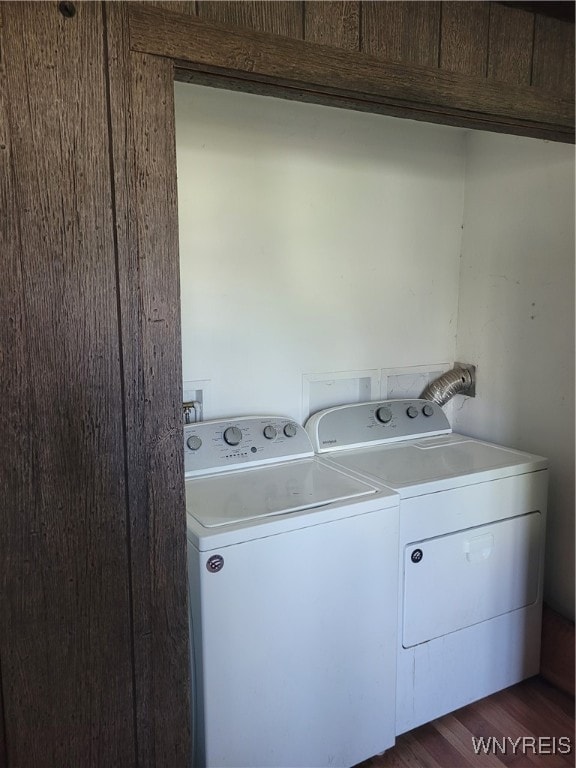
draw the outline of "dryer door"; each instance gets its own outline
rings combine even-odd
[[[409,544],[404,549],[404,584],[403,647],[408,648],[525,606],[536,601],[538,595],[541,516],[538,511],[524,515]]]

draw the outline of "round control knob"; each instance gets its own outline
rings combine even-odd
[[[283,431],[284,431],[284,435],[287,437],[293,437],[296,435],[297,431],[296,425],[292,423],[287,423],[289,424],[286,424]]]
[[[269,440],[273,440],[277,435],[277,431],[272,425],[268,425],[264,428],[263,433],[265,438]]]
[[[425,404],[422,409],[422,412],[424,416],[429,417],[433,415],[434,411],[433,407],[429,404]]]
[[[379,407],[376,412],[376,417],[380,422],[384,424],[388,424],[392,419],[392,415],[391,410],[387,407]]]
[[[188,448],[193,451],[197,450],[201,447],[202,443],[201,438],[196,435],[193,435],[188,438],[187,443]]]
[[[417,417],[418,415],[418,411],[415,407],[411,406],[407,409],[406,413],[409,418],[413,419]]]
[[[239,444],[242,438],[242,434],[241,430],[237,427],[228,427],[224,432],[224,440],[227,444],[231,446],[235,446]]]

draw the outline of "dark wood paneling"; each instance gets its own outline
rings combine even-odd
[[[303,3],[287,0],[197,0],[197,14],[206,20],[225,24],[299,39],[303,38]]]
[[[3,49],[3,4],[0,2],[0,212],[0,253],[2,257],[2,285],[0,297],[4,322],[0,324],[0,364],[3,372],[12,371],[14,375],[2,375],[2,384],[0,392],[4,408],[14,408],[18,402],[26,401],[26,393],[16,373],[20,370],[23,353],[20,335],[16,327],[8,327],[7,319],[20,317],[21,283],[17,262],[18,246],[18,235],[10,167],[7,88],[5,73]],[[2,629],[4,605],[0,597],[0,767],[4,768],[8,765],[3,694],[2,665],[2,648],[5,642]],[[8,570],[1,565],[7,560],[7,555],[12,538],[10,534],[15,522],[9,519],[0,526],[0,594],[5,594],[10,585]],[[19,462],[15,461],[10,465],[4,463],[5,456],[0,446],[0,485],[6,500],[10,499],[10,493],[15,493],[21,479],[13,474]],[[18,439],[13,419],[2,419],[2,429],[10,429],[7,441],[11,448]]]
[[[369,0],[362,3],[362,50],[385,60],[390,61],[418,64],[430,67],[438,67],[440,25],[440,2],[421,2],[410,0],[403,2],[392,0],[385,2]]]
[[[509,2],[500,2],[499,4],[511,7],[519,8],[533,13],[537,13],[546,16],[560,19],[574,23],[575,19],[575,3],[571,0],[560,0],[556,1],[550,0],[543,0],[539,1],[531,0],[524,2],[520,0],[512,0]]]
[[[152,6],[173,12],[176,12],[186,14],[196,14],[196,0],[138,0],[141,4]]]
[[[574,24],[556,19],[542,16],[537,14],[535,24],[534,49],[532,80],[532,85],[574,98],[574,57],[575,53],[574,40]]]
[[[129,578],[115,258],[111,209],[102,11],[100,3],[77,3],[74,18],[63,18],[56,3],[6,3],[3,8],[2,73],[3,108],[0,117],[1,252],[2,258],[0,345],[2,364],[2,433],[0,467],[3,497],[0,542],[0,652],[9,766],[21,767],[135,765]]]
[[[308,41],[354,51],[359,50],[359,0],[310,0],[304,3],[304,38]]]
[[[488,77],[505,82],[521,85],[530,85],[531,79],[533,41],[534,33],[534,15],[524,10],[507,7],[493,2],[490,11],[489,45],[488,62]]]
[[[366,55],[244,30],[228,29],[206,23],[196,18],[156,12],[152,9],[135,6],[129,8],[130,24],[130,45],[135,50],[167,57],[178,62],[178,77],[189,79],[182,71],[190,69],[192,76],[215,75],[226,78],[226,86],[264,92],[267,86],[281,96],[326,103],[436,122],[532,135],[567,141],[574,140],[574,118],[572,104],[535,89],[501,84],[490,80],[480,81],[452,73],[421,67],[385,63]]]
[[[170,62],[129,52],[124,21],[125,6],[112,3],[106,5],[109,32],[111,116],[120,298],[126,429],[128,437],[128,481],[130,516],[137,727],[138,735],[138,765],[142,768],[185,768],[190,744],[189,721],[188,634],[185,507],[183,470],[182,409],[178,235],[173,87],[173,72]]]
[[[5,725],[4,710],[2,685],[1,662],[0,660],[0,767],[5,768],[8,766],[8,762]],[[2,115],[1,108],[0,106],[0,115]]]
[[[487,73],[489,19],[490,3],[484,2],[450,2],[442,2],[441,40],[440,47],[440,67],[445,70],[478,77],[485,77]]]

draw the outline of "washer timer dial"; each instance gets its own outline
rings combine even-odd
[[[223,436],[224,440],[228,445],[232,446],[236,446],[240,443],[242,438],[242,434],[241,430],[237,427],[228,427],[224,432]]]

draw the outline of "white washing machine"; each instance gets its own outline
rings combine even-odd
[[[393,745],[395,736],[396,632],[398,556],[398,494],[358,478],[315,457],[309,438],[303,427],[281,417],[248,417],[190,425],[184,427],[189,581],[191,620],[195,765],[212,767],[319,768],[326,766],[350,766]]]
[[[454,434],[441,407],[424,400],[401,400],[365,403],[328,409],[311,417],[305,426],[317,451],[333,465],[389,487],[400,494],[400,535],[397,700],[397,735],[539,672],[543,565],[547,491],[547,459]]]

